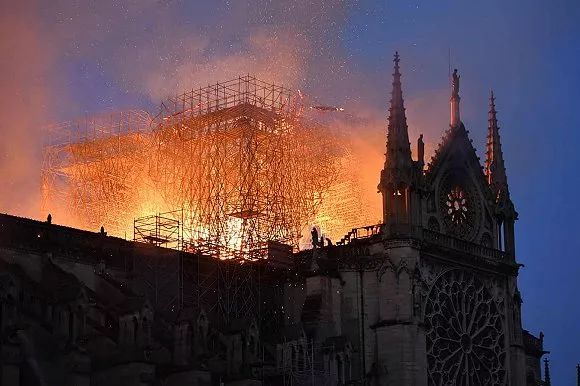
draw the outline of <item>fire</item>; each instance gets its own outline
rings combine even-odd
[[[376,190],[376,172],[368,179],[371,164],[368,152],[363,151],[347,136],[331,128],[301,118],[300,97],[283,87],[264,83],[252,77],[245,77],[177,96],[164,103],[157,119],[141,112],[125,113],[111,117],[92,119],[85,127],[74,124],[61,127],[69,136],[66,140],[51,144],[45,148],[43,175],[43,206],[45,213],[52,212],[56,221],[97,230],[103,223],[109,234],[133,237],[134,219],[158,213],[171,213],[179,225],[184,247],[226,258],[232,257],[257,258],[268,240],[276,240],[298,247],[306,226],[318,224],[326,237],[336,240],[353,227],[378,222],[376,200],[365,195]],[[149,237],[161,244],[163,238]]]

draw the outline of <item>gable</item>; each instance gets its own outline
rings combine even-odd
[[[447,130],[443,139],[430,162],[425,175],[426,189],[428,193],[427,216],[423,221],[430,226],[434,223],[438,223],[436,230],[470,241],[479,243],[492,238],[494,233],[493,214],[493,195],[487,183],[481,164],[464,125],[460,125]]]

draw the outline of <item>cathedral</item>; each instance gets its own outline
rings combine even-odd
[[[311,267],[302,282],[306,292],[287,296],[290,323],[302,323],[307,335],[320,340],[344,335],[350,343],[349,352],[338,366],[338,383],[362,377],[371,385],[536,385],[540,380],[540,359],[543,354],[543,334],[538,339],[522,328],[521,317],[522,298],[517,285],[518,265],[515,252],[514,224],[518,216],[510,196],[497,121],[494,94],[490,96],[485,165],[481,165],[460,116],[459,75],[454,70],[450,100],[450,125],[432,159],[425,166],[423,137],[417,139],[417,160],[412,159],[402,90],[399,56],[395,53],[392,92],[389,111],[385,162],[378,187],[383,203],[383,222],[380,226],[353,230],[335,247],[316,248],[304,254]]]
[[[54,224],[50,215],[46,222],[0,214],[0,385],[68,385],[73,386],[132,385],[397,385],[420,386],[459,385],[550,385],[548,372],[542,382],[539,364],[544,353],[542,333],[537,337],[522,328],[521,314],[522,298],[517,285],[518,270],[514,226],[518,216],[510,195],[501,145],[494,95],[490,96],[485,163],[481,164],[460,116],[460,76],[454,71],[450,101],[450,124],[432,159],[425,163],[423,136],[416,141],[417,160],[412,158],[402,88],[399,55],[395,54],[384,167],[377,179],[383,205],[383,223],[354,229],[333,245],[312,230],[312,248],[297,252],[281,244],[268,244],[268,260],[239,265],[207,256],[167,249],[108,236],[104,229],[95,233]]]

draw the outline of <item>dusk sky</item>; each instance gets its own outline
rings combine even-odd
[[[578,156],[580,129],[580,0],[462,1],[435,1],[247,0],[181,1],[176,0],[88,1],[20,1],[0,0],[0,179],[0,211],[38,218],[38,198],[42,143],[47,139],[42,126],[90,114],[136,108],[154,112],[163,99],[170,95],[248,73],[303,91],[309,99],[322,104],[343,106],[347,115],[359,122],[351,134],[374,145],[377,154],[384,152],[384,140],[394,51],[400,52],[403,87],[412,143],[423,132],[428,150],[437,144],[449,121],[448,68],[459,68],[462,119],[482,159],[486,133],[489,90],[494,90],[511,194],[520,218],[516,226],[517,261],[524,264],[518,277],[523,298],[524,327],[534,333],[545,332],[545,347],[550,353],[553,385],[573,385],[580,356],[580,220]],[[380,164],[369,162],[369,172],[379,178]]]

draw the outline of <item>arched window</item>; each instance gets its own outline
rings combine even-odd
[[[250,333],[248,339],[249,352],[255,355],[256,354],[255,345],[255,339],[253,335],[253,334]]]
[[[306,366],[304,355],[304,349],[302,345],[303,344],[300,344],[298,350],[298,365],[301,370],[305,370]]]
[[[206,327],[207,320],[204,313],[200,313],[197,324],[197,331],[198,337],[197,341],[199,345],[203,348],[207,347],[206,346],[206,339],[207,325]]]
[[[351,362],[350,355],[347,355],[345,361],[345,377],[346,381],[349,381],[352,377],[352,367]]]
[[[341,356],[340,355],[336,355],[337,370],[337,374],[338,384],[340,385],[344,384],[344,368]]]
[[[191,354],[195,354],[195,342],[193,328],[191,324],[188,324],[186,332],[185,340],[184,342],[188,348],[191,352]]]
[[[149,340],[150,336],[150,324],[147,318],[148,317],[143,317],[142,322],[142,333],[143,337],[142,339],[144,344],[148,346],[150,342]]]
[[[74,338],[74,314],[72,310],[73,309],[69,309],[68,322],[68,332],[69,340],[71,340],[71,342]]]
[[[498,249],[502,251],[505,251],[504,234],[504,224],[501,220],[499,223],[498,221]]]
[[[482,236],[481,241],[481,245],[485,246],[483,247],[491,248],[493,247],[493,243],[491,235],[489,233],[485,232]]]
[[[138,322],[137,317],[134,316],[133,319],[133,343],[135,343],[136,345],[138,338]]]
[[[76,334],[76,336],[80,336],[84,333],[85,325],[85,320],[83,307],[79,305],[77,308],[77,314],[76,312],[77,317]]]

